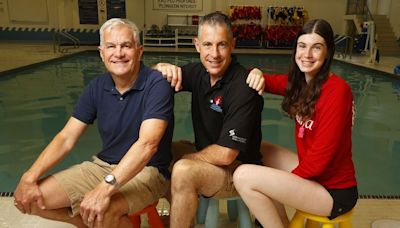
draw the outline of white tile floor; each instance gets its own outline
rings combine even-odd
[[[45,219],[36,216],[30,215],[25,215],[19,212],[13,205],[13,197],[0,197],[0,228],[71,228],[75,226],[69,224]],[[226,213],[226,207],[222,206],[221,207],[220,223],[219,227],[235,227],[237,226],[236,222],[230,222]],[[165,200],[161,200],[158,206],[158,210],[169,209],[164,206],[168,206],[168,204]],[[149,227],[146,218],[142,216],[142,227]],[[195,228],[203,228],[205,225],[196,225]],[[167,217],[162,217],[163,219],[167,219]],[[221,203],[221,205],[227,205],[225,204]]]
[[[382,199],[360,199],[355,209],[353,220],[353,228],[400,228],[400,199],[394,199],[388,200]],[[54,53],[52,44],[24,44],[12,42],[0,42],[0,73],[6,71],[63,56],[64,54]],[[33,216],[20,214],[12,204],[12,198],[8,197],[0,197],[0,228],[6,227],[19,228],[68,228],[73,226],[66,224],[47,220]],[[400,63],[400,57],[389,57],[381,56],[379,64],[371,64],[368,57],[360,55],[344,59],[336,56],[337,59],[355,64],[389,73],[393,73],[394,67]],[[270,54],[289,53],[291,52],[286,50],[236,49],[238,53],[266,53]],[[230,223],[227,218],[226,208],[221,207],[220,227],[236,227],[237,223]],[[145,47],[145,51],[166,51],[170,52],[176,50],[165,48],[161,49]],[[81,47],[80,49],[70,51],[73,52],[90,49],[95,51],[97,47],[91,47]],[[180,49],[181,52],[192,52],[196,50],[190,49]],[[165,202],[160,201],[160,207],[165,207]],[[205,227],[202,225],[196,225],[196,228]],[[287,212],[291,213],[294,211],[289,208]],[[144,228],[148,225],[144,223]],[[226,205],[222,202],[221,205]]]
[[[48,220],[35,216],[25,215],[19,212],[13,205],[13,198],[9,197],[0,197],[0,228],[58,228],[72,228],[75,226],[64,223],[53,221]]]
[[[400,228],[400,200],[368,199],[360,199],[356,206],[352,223],[354,228]],[[21,214],[13,205],[13,198],[9,197],[0,197],[0,228],[71,228],[74,226],[64,223],[47,220],[36,216]],[[237,227],[237,222],[229,222],[226,210],[226,203],[222,202],[221,204],[220,213],[219,228]],[[166,209],[167,202],[161,200],[158,207],[160,209]],[[142,218],[142,227],[148,227],[148,225],[145,218]],[[293,209],[287,208],[289,216],[293,215]],[[195,228],[203,228],[205,225],[196,225]]]

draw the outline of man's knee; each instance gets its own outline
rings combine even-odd
[[[181,159],[174,164],[172,174],[171,183],[172,189],[176,188],[177,187],[188,187],[194,184],[198,178],[196,173],[196,161],[194,161],[190,159]]]
[[[117,193],[112,197],[110,201],[110,205],[108,209],[104,214],[103,227],[113,227],[117,224],[119,224],[119,220],[125,216],[127,217],[129,212],[129,205],[126,199],[121,193]]]
[[[183,158],[176,162],[173,167],[172,174],[172,178],[180,178],[189,179],[198,178],[203,173],[206,171],[206,167],[204,166],[204,162],[198,160],[188,159]]]
[[[193,160],[189,159],[181,159],[175,163],[173,167],[172,174],[174,176],[185,176],[189,175],[194,171],[193,168],[195,162]]]
[[[59,183],[54,176],[50,176],[40,181],[39,186],[39,188],[42,194],[44,204],[47,210],[48,209],[55,209],[69,207],[71,206],[70,200],[67,194],[63,188]]]

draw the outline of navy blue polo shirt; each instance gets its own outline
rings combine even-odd
[[[85,89],[76,105],[72,116],[87,124],[92,124],[97,118],[98,124],[98,129],[103,143],[101,151],[96,155],[102,160],[113,165],[119,163],[130,147],[138,140],[140,127],[144,120],[154,118],[168,121],[168,126],[156,152],[147,165],[157,167],[165,175],[171,161],[171,144],[174,124],[173,109],[173,91],[168,83],[159,72],[151,69],[141,63],[140,70],[137,78],[134,84],[133,88],[121,95],[116,89],[111,74],[107,73],[93,79]]]
[[[256,91],[248,87],[245,81],[249,72],[235,60],[237,59],[232,56],[232,62],[223,76],[215,85],[211,87],[209,74],[201,63],[191,63],[182,67],[182,82],[183,90],[192,92],[192,118],[195,136],[196,149],[201,150],[209,145],[216,144],[226,147],[239,150],[240,152],[237,159],[243,163],[257,164],[261,164],[261,160],[260,145],[262,137],[261,128],[261,114],[263,107],[263,98],[258,95]]]

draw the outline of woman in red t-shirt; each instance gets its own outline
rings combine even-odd
[[[234,182],[236,188],[251,211],[264,227],[287,227],[289,222],[283,205],[321,216],[327,216],[332,219],[352,209],[356,204],[358,197],[357,185],[351,149],[352,141],[351,136],[354,114],[354,104],[351,89],[345,81],[329,71],[335,50],[334,36],[331,26],[324,20],[319,19],[310,21],[303,26],[296,39],[296,47],[291,60],[291,66],[288,75],[267,75],[256,69],[251,72],[248,81],[250,87],[260,89],[261,85],[265,85],[265,92],[283,95],[282,110],[296,122],[295,135],[296,140],[297,154],[279,146],[266,142],[262,143],[263,162],[265,166],[251,165],[242,165],[234,172]]]

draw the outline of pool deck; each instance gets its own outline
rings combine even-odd
[[[73,53],[86,50],[96,50],[97,48],[93,46],[82,47],[78,49],[72,50],[67,54],[54,53],[52,44],[26,43],[0,42],[0,77],[2,72],[8,72],[21,67],[27,66],[60,57]],[[353,227],[356,228],[400,228],[400,198],[396,199],[360,199],[356,206],[353,218]],[[34,216],[24,215],[18,212],[13,206],[11,197],[0,197],[0,227],[47,227],[66,228],[72,226],[39,218]],[[350,58],[343,58],[336,55],[337,60],[348,62],[357,65],[392,74],[394,67],[400,63],[400,56],[396,57],[380,56],[380,63],[374,64],[370,63],[368,57],[363,55],[353,56]],[[236,49],[235,53],[262,54],[290,54],[290,50],[252,49]],[[157,48],[145,47],[145,51],[154,52],[158,52],[162,51],[169,52],[195,52],[194,48],[177,49],[171,48]],[[220,227],[229,227],[236,226],[236,223],[230,223],[226,218],[226,208],[221,207],[221,222]],[[165,202],[161,200],[159,206],[164,207]],[[195,225],[196,228],[205,227],[202,225]],[[294,211],[288,208],[289,215]]]
[[[360,199],[357,204],[353,215],[352,224],[354,228],[400,228],[400,200],[376,199]],[[8,227],[12,228],[16,227],[21,228],[71,228],[75,226],[69,224],[60,222],[52,221],[35,216],[22,214],[13,205],[13,197],[0,197],[0,227],[4,228]],[[231,222],[228,218],[225,200],[221,200],[220,205],[219,228],[237,227],[237,221]],[[169,206],[168,201],[161,199],[157,207],[159,211],[167,211]],[[291,207],[286,209],[290,218],[293,215],[294,211]],[[146,218],[142,218],[142,227],[149,227]],[[168,217],[162,215],[162,219],[168,228]],[[196,228],[203,228],[206,226],[198,224],[193,227]]]

